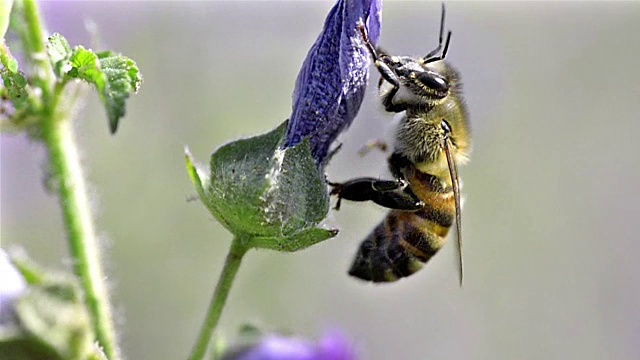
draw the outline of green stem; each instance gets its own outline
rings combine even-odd
[[[226,258],[224,266],[218,280],[214,294],[209,305],[205,320],[202,326],[196,342],[189,357],[189,360],[200,360],[204,358],[214,331],[218,323],[227,298],[236,274],[243,258],[248,249],[243,243],[241,238],[235,237],[232,243]]]
[[[98,342],[103,348],[109,360],[116,360],[120,358],[117,349],[112,315],[104,282],[105,277],[102,268],[99,253],[99,246],[93,226],[91,213],[84,179],[81,168],[77,149],[74,140],[70,122],[52,115],[42,123],[42,137],[48,149],[49,157],[49,165],[52,177],[54,190],[58,192],[72,258],[74,259],[74,272],[80,279],[92,319]]]
[[[47,55],[45,43],[46,38],[39,12],[38,6],[36,0],[23,0],[23,7],[25,23],[27,25],[22,39],[24,48],[27,55],[27,60],[33,64],[36,70],[32,75],[33,84],[41,88],[43,101],[45,104],[51,95],[52,86],[55,81],[55,77],[54,72]]]
[[[35,68],[33,84],[42,90],[42,107],[39,112],[41,119],[40,135],[48,151],[49,159],[48,163],[54,191],[58,193],[75,272],[81,282],[97,339],[109,360],[119,360],[112,314],[104,281],[104,277],[99,254],[99,245],[94,231],[88,197],[79,157],[68,115],[62,108],[61,100],[64,95],[64,83],[57,81],[47,56],[44,43],[46,39],[36,0],[22,0],[23,12],[26,25],[26,30],[22,36],[25,53]]]

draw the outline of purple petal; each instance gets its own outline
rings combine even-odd
[[[381,18],[381,0],[339,0],[330,11],[325,21],[324,29],[308,53],[297,79],[293,95],[293,109],[288,128],[286,146],[293,146],[299,143],[306,137],[310,137],[312,153],[318,165],[324,166],[331,145],[340,133],[350,125],[359,110],[365,92],[370,62],[370,55],[364,45],[356,25],[361,21],[366,24],[371,42],[376,45],[380,36]]]
[[[327,335],[316,345],[307,340],[295,337],[285,337],[277,335],[266,336],[258,343],[246,349],[226,354],[222,359],[229,360],[355,360],[356,358],[352,347],[341,333],[334,332]]]
[[[252,349],[238,357],[237,360],[313,360],[314,354],[313,345],[306,341],[301,339],[276,336],[267,336],[256,346]]]
[[[354,349],[341,332],[334,331],[325,335],[319,343],[318,346],[318,351],[314,360],[355,360],[356,357]]]

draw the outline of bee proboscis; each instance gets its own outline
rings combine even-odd
[[[384,220],[373,230],[361,244],[348,274],[364,280],[376,282],[390,282],[413,274],[425,264],[444,244],[450,228],[455,220],[458,240],[460,285],[462,284],[463,272],[461,231],[460,182],[456,164],[467,162],[470,149],[470,132],[466,107],[461,94],[461,85],[459,73],[445,60],[452,34],[449,30],[444,41],[444,26],[445,10],[443,4],[438,46],[424,57],[392,56],[380,49],[375,49],[370,42],[364,24],[359,26],[362,37],[381,75],[379,90],[383,105],[388,112],[402,113],[396,130],[392,153],[388,160],[389,168],[394,180],[384,180],[368,177],[356,178],[340,183],[330,183],[332,189],[331,194],[339,197],[335,209],[339,209],[341,200],[360,201],[371,201],[391,209]]]

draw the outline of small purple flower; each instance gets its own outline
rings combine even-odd
[[[366,25],[372,45],[377,45],[381,28],[381,14],[382,0],[338,0],[327,16],[322,32],[308,53],[298,76],[293,95],[293,109],[287,131],[286,147],[297,145],[305,138],[310,136],[312,154],[318,165],[322,167],[326,164],[329,148],[339,134],[349,126],[359,110],[367,84],[370,61],[370,55],[363,43],[357,24],[361,22]]]
[[[27,286],[26,282],[22,275],[11,261],[8,255],[0,248],[0,326],[5,325],[13,321],[14,315],[14,304],[21,295],[25,293]]]
[[[314,344],[305,339],[272,335],[266,336],[258,343],[245,349],[238,351],[233,351],[223,357],[223,360],[355,360],[356,358],[352,347],[340,333],[329,333],[322,338],[319,343]]]

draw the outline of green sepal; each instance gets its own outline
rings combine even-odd
[[[187,169],[201,200],[218,221],[236,236],[242,239],[245,246],[291,252],[300,250],[336,235],[337,231],[316,227],[327,215],[329,208],[329,199],[326,182],[323,175],[317,168],[311,154],[309,142],[305,141],[294,147],[284,149],[283,146],[287,125],[286,121],[276,129],[268,133],[250,138],[234,141],[220,147],[211,155],[209,176],[197,168],[187,150]]]
[[[310,228],[297,232],[290,236],[286,237],[279,237],[275,236],[269,237],[255,237],[248,239],[246,244],[248,247],[263,248],[286,252],[294,252],[316,244],[330,238],[334,237],[338,234],[338,230],[334,229]]]

